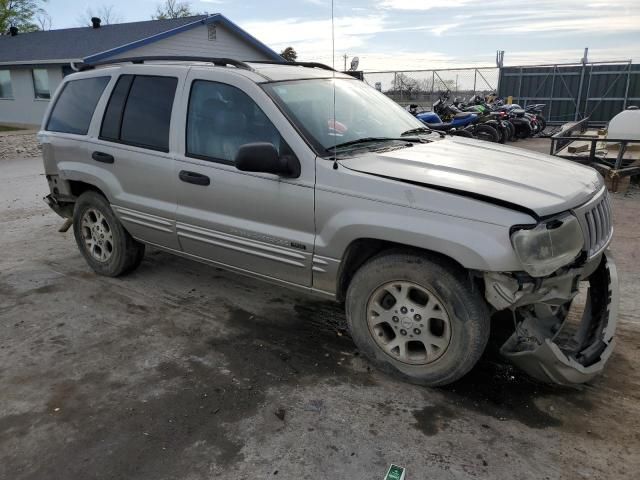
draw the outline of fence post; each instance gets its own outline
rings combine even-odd
[[[624,100],[623,106],[623,110],[626,110],[627,106],[629,89],[630,83],[631,72],[631,68],[632,64],[630,59],[628,66],[627,75]]]
[[[555,83],[556,75],[557,65],[554,65],[553,68],[552,76],[551,87],[549,98],[549,110],[547,116],[549,121],[552,121],[552,110],[554,94]]]
[[[574,117],[574,121],[578,120],[580,116],[580,106],[582,99],[582,92],[585,72],[586,70],[586,63],[583,62],[582,65],[580,80],[577,99],[576,106],[576,111]]]
[[[476,83],[477,75],[478,71],[476,67],[474,70],[474,81],[473,90],[474,96],[476,93]]]
[[[435,83],[435,70],[432,70],[432,81],[430,98],[431,106],[432,108],[434,100],[433,99]]]

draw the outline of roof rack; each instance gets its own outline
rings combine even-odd
[[[301,66],[311,68],[318,68],[331,71],[336,71],[331,67],[327,65],[317,62],[303,62],[281,61],[283,62],[275,61],[268,61],[262,60],[260,61],[250,61],[250,63],[261,64],[271,64],[288,66]]]
[[[254,71],[254,69],[246,63],[238,60],[227,58],[217,58],[198,56],[146,56],[142,57],[132,57],[104,60],[80,65],[78,70],[82,71],[91,70],[97,66],[130,62],[134,64],[142,64],[148,61],[178,61],[201,62],[213,63],[216,66],[225,66],[230,65],[242,70]]]

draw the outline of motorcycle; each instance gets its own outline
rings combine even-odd
[[[476,116],[470,113],[453,117],[450,122],[444,122],[435,111],[418,111],[419,107],[416,103],[409,106],[409,112],[422,122],[429,128],[436,131],[446,132],[452,135],[461,136],[469,138],[474,138],[474,135],[467,129],[474,123]]]

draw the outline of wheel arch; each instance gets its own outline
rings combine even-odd
[[[345,300],[348,287],[358,269],[371,259],[380,255],[389,253],[396,251],[411,252],[420,255],[427,256],[440,262],[448,265],[457,270],[464,271],[468,270],[462,264],[452,257],[441,252],[429,249],[382,239],[370,238],[359,238],[352,241],[345,250],[340,265],[336,287],[336,299],[341,302]]]

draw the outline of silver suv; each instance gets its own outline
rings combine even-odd
[[[218,59],[120,59],[117,64],[89,66],[63,79],[40,130],[45,170],[51,193],[45,201],[73,227],[78,247],[93,271],[115,277],[135,269],[142,261],[146,245],[345,303],[352,340],[374,365],[429,386],[449,384],[469,372],[486,348],[492,313],[506,310],[514,331],[500,352],[537,379],[564,384],[585,382],[602,370],[614,347],[618,290],[615,266],[606,250],[612,237],[612,216],[604,181],[593,169],[548,156],[503,146],[433,133],[398,105],[363,82],[318,64],[267,64]],[[574,300],[581,287],[586,303],[580,318]]]

